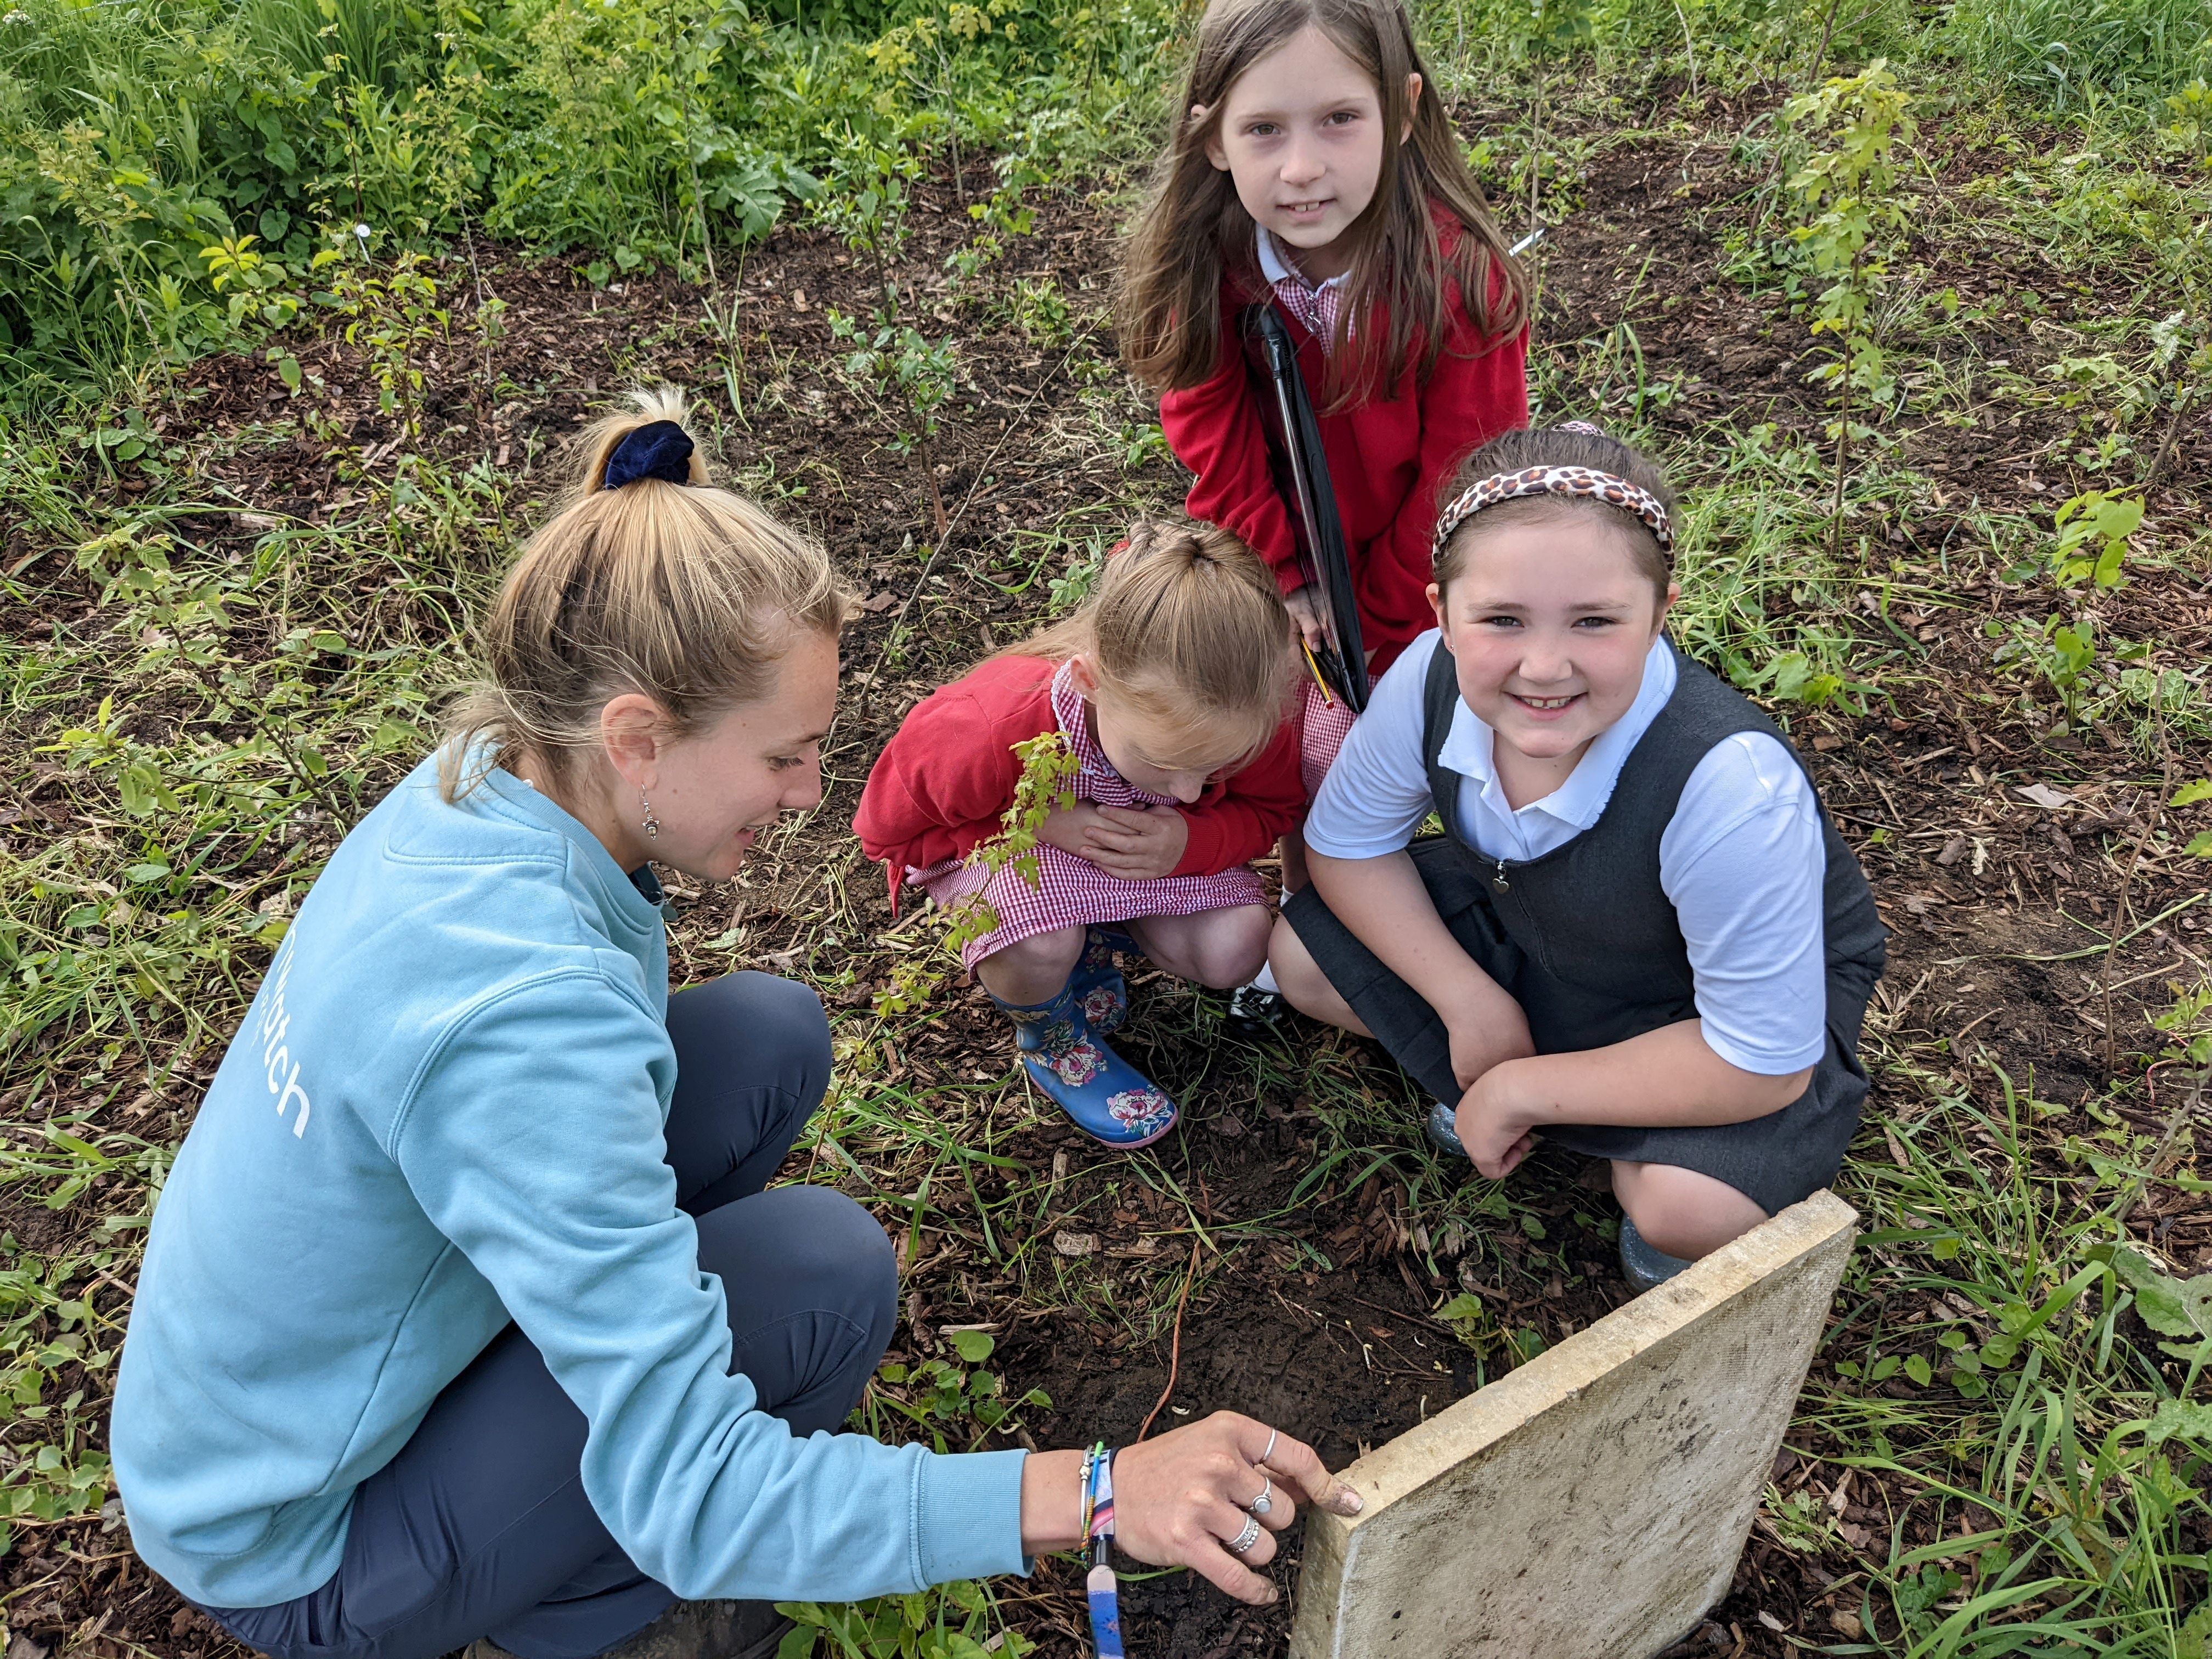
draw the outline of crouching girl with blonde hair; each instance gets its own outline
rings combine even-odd
[[[1073,617],[939,690],[910,713],[872,770],[854,824],[866,853],[887,865],[893,890],[910,881],[942,907],[988,903],[994,925],[963,947],[963,959],[1012,1022],[1028,1074],[1083,1132],[1109,1146],[1143,1146],[1176,1122],[1175,1103],[1103,1041],[1127,1017],[1127,988],[1115,957],[1139,951],[1176,975],[1222,989],[1245,984],[1264,963],[1272,920],[1263,884],[1248,865],[1295,823],[1305,805],[1296,724],[1285,724],[1298,673],[1289,614],[1260,558],[1226,531],[1187,523],[1140,523],[1107,562],[1097,593]],[[994,872],[969,855],[999,832],[1024,769],[1013,745],[1057,732],[1077,763],[1072,805],[1051,813],[1039,831],[1035,878],[1010,865]]]

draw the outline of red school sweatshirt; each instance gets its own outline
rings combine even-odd
[[[1434,624],[1425,597],[1440,486],[1457,462],[1491,437],[1528,423],[1525,364],[1527,331],[1496,343],[1478,333],[1453,283],[1445,293],[1450,333],[1425,385],[1419,378],[1422,344],[1417,336],[1404,376],[1393,393],[1318,419],[1343,526],[1371,674],[1380,676],[1409,642]],[[1278,429],[1272,380],[1256,330],[1237,349],[1224,349],[1213,376],[1199,386],[1163,395],[1160,422],[1171,449],[1197,477],[1186,501],[1189,516],[1227,528],[1255,549],[1273,569],[1285,595],[1300,585],[1291,511],[1274,484],[1268,435]],[[1317,411],[1325,401],[1328,366],[1322,342],[1279,306]],[[1224,277],[1220,304],[1225,346],[1246,308],[1270,296],[1263,276],[1232,268]],[[1437,209],[1438,229],[1448,255],[1462,233],[1456,221]],[[1389,320],[1379,305],[1367,334],[1384,337]],[[1363,349],[1358,336],[1345,349]]]
[[[885,863],[894,898],[908,867],[922,868],[964,856],[998,831],[1021,772],[1012,745],[1058,727],[1049,691],[1059,663],[1035,657],[1006,656],[990,659],[926,698],[908,713],[872,768],[853,825],[868,858]],[[1262,855],[1303,816],[1306,802],[1300,775],[1298,726],[1289,720],[1258,757],[1234,774],[1211,781],[1196,804],[1179,809],[1188,828],[1188,843],[1173,876],[1216,874]]]

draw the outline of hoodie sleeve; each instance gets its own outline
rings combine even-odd
[[[1419,445],[1417,481],[1384,537],[1370,545],[1369,556],[1388,564],[1391,574],[1368,578],[1376,592],[1423,592],[1433,576],[1432,547],[1443,486],[1460,461],[1480,445],[1508,430],[1527,426],[1529,417],[1525,375],[1527,331],[1490,346],[1475,331],[1454,293],[1453,311],[1457,327],[1425,384],[1420,387]]]
[[[593,1508],[637,1566],[685,1598],[844,1600],[917,1590],[933,1582],[1020,1571],[1020,1452],[944,1456],[849,1434],[799,1436],[759,1408],[750,1382],[731,1372],[732,1343],[720,1281],[700,1271],[695,1224],[677,1207],[656,1085],[672,1085],[675,1059],[660,1022],[612,977],[580,966],[506,989],[459,1020],[422,1071],[392,1130],[392,1152],[425,1212],[488,1280],[588,1423],[580,1478]]]
[[[911,710],[872,769],[853,824],[868,858],[890,863],[894,889],[908,867],[922,868],[966,854],[996,831],[1021,774],[1011,742],[975,695],[951,686],[933,694]]]
[[[1173,876],[1212,875],[1264,855],[1298,820],[1307,805],[1300,768],[1300,722],[1295,718],[1285,721],[1262,755],[1224,781],[1218,797],[1204,799],[1194,807],[1182,809],[1189,832],[1184,855]]]
[[[1197,476],[1185,502],[1189,517],[1227,529],[1261,555],[1286,595],[1301,586],[1294,531],[1272,472],[1267,427],[1255,403],[1244,354],[1224,328],[1220,362],[1212,376],[1200,385],[1163,395],[1160,417],[1164,434],[1177,459]]]

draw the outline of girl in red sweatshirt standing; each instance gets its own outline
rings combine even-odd
[[[1304,584],[1275,399],[1255,324],[1270,304],[1282,318],[1316,405],[1371,672],[1380,674],[1432,620],[1425,596],[1439,484],[1459,459],[1501,432],[1527,424],[1525,289],[1421,64],[1400,0],[1217,0],[1206,10],[1179,122],[1128,249],[1120,303],[1121,350],[1133,374],[1163,393],[1161,422],[1173,452],[1197,477],[1186,503],[1190,515],[1230,529],[1266,560],[1310,646],[1322,647],[1321,594]],[[1348,710],[1308,696],[1307,762],[1315,787],[1351,723]]]
[[[1220,989],[1244,984],[1264,962],[1272,920],[1263,884],[1248,866],[1291,827],[1304,806],[1296,725],[1285,721],[1300,665],[1277,582],[1250,550],[1210,526],[1140,524],[1106,565],[1097,593],[1075,615],[935,692],[910,712],[872,769],[854,826],[867,854],[946,909],[980,900],[995,925],[963,946],[963,960],[1012,1020],[1028,1074],[1085,1133],[1109,1146],[1142,1146],[1174,1126],[1175,1103],[1101,1041],[1127,1017],[1127,990],[1115,953],[1139,950],[1171,974]],[[1011,863],[994,872],[969,855],[998,834],[1024,769],[1014,745],[1056,732],[1078,764],[1071,806],[1052,811],[1037,832],[1034,878]]]

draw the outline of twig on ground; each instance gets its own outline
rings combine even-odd
[[[1143,1440],[1159,1413],[1166,1406],[1173,1393],[1179,1368],[1180,1336],[1183,1316],[1188,1296],[1199,1267],[1200,1243],[1195,1237],[1193,1241],[1190,1263],[1179,1296],[1171,1338],[1170,1363],[1167,1382],[1160,1397],[1145,1419],[1135,1437],[1136,1443]]]

